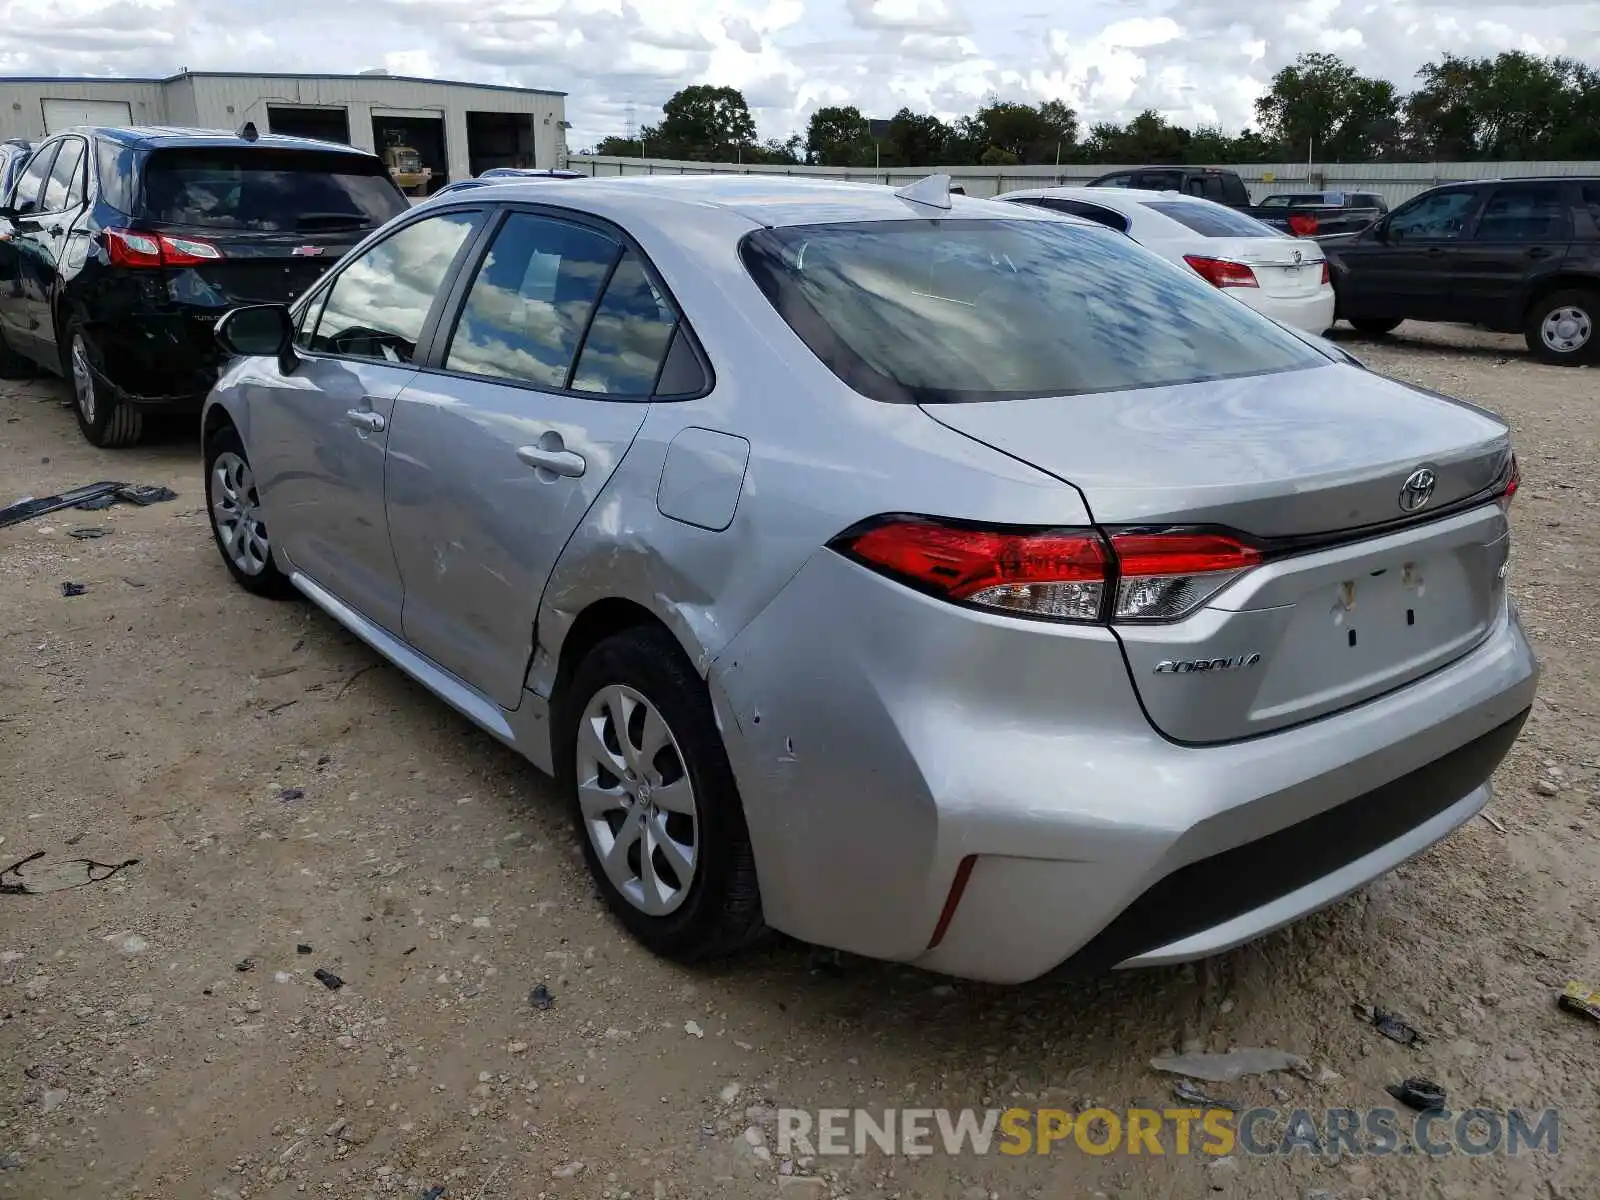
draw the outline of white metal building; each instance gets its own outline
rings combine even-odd
[[[38,138],[62,128],[83,124],[168,125],[234,130],[251,121],[258,130],[337,140],[379,153],[389,144],[411,145],[434,172],[434,185],[469,177],[495,166],[565,167],[565,96],[564,92],[387,75],[381,72],[346,75],[245,74],[186,71],[163,79],[34,77],[0,79],[0,138]]]

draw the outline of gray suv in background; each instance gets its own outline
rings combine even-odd
[[[244,306],[223,317],[219,339],[237,355],[204,409],[207,505],[223,564],[251,593],[306,596],[439,697],[560,781],[595,884],[624,926],[656,952],[686,960],[735,951],[771,927],[814,943],[991,981],[1193,959],[1233,947],[1333,901],[1416,854],[1479,812],[1532,703],[1538,669],[1505,589],[1517,468],[1506,425],[1490,413],[1365,371],[1318,338],[1292,333],[1108,228],[1048,211],[951,195],[942,176],[906,188],[717,176],[486,185],[428,201],[367,238],[293,306]]]

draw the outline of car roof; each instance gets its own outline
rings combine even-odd
[[[1183,173],[1235,174],[1232,168],[1174,164],[1149,164],[1117,167],[1096,177],[1101,178],[1130,173],[1157,171],[1173,171]]]
[[[475,178],[555,178],[559,179],[588,178],[587,173],[553,168],[529,168],[499,167],[483,171]]]
[[[1030,189],[1021,189],[1001,194],[996,199],[1011,200],[1042,197],[1077,200],[1120,211],[1126,208],[1144,205],[1154,201],[1190,204],[1215,205],[1215,201],[1172,190],[1162,190],[1094,187],[1087,185],[1065,185]]]
[[[629,225],[634,222],[668,226],[671,211],[716,209],[743,219],[747,226],[779,227],[816,224],[926,219],[930,217],[994,219],[1062,219],[1058,215],[1024,209],[999,210],[993,201],[952,194],[948,211],[899,198],[891,186],[766,175],[706,175],[700,176],[590,177],[580,189],[539,190],[539,202],[560,195],[550,203],[574,205]],[[530,192],[520,179],[475,180],[478,184],[458,196],[464,201],[468,192],[474,202],[529,200]]]
[[[376,158],[372,153],[346,144],[281,134],[261,133],[253,141],[230,131],[164,126],[111,126],[85,125],[57,132],[90,135],[132,148],[155,149],[179,147],[229,148],[300,149],[339,153],[366,158]]]

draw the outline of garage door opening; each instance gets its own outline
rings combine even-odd
[[[431,194],[448,181],[444,120],[439,117],[376,115],[372,119],[374,148],[383,158],[397,184],[409,195],[421,196]]]
[[[131,107],[127,101],[81,100],[42,98],[42,113],[46,136],[74,126],[127,126],[132,124]]]
[[[343,107],[321,108],[268,105],[267,110],[269,128],[272,133],[316,139],[345,144],[351,144],[347,109]]]
[[[533,119],[530,113],[500,113],[468,111],[466,115],[469,168],[474,178],[490,168],[501,167],[533,168],[539,165],[535,159]]]

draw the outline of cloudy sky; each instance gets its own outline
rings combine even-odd
[[[889,116],[902,105],[952,116],[971,111],[989,94],[1020,101],[1064,99],[1087,120],[1122,120],[1149,106],[1182,123],[1245,126],[1267,78],[1302,50],[1325,49],[1409,88],[1418,65],[1445,51],[1486,55],[1509,49],[1571,54],[1600,63],[1600,4],[1592,0],[1272,0],[603,0],[212,0],[0,0],[0,74],[167,74],[179,69],[344,72],[366,69],[565,89],[574,150],[626,129],[630,104],[639,123],[657,120],[661,102],[682,85],[704,81],[743,89],[765,138],[803,130],[807,115],[821,104],[854,103],[868,116]]]

